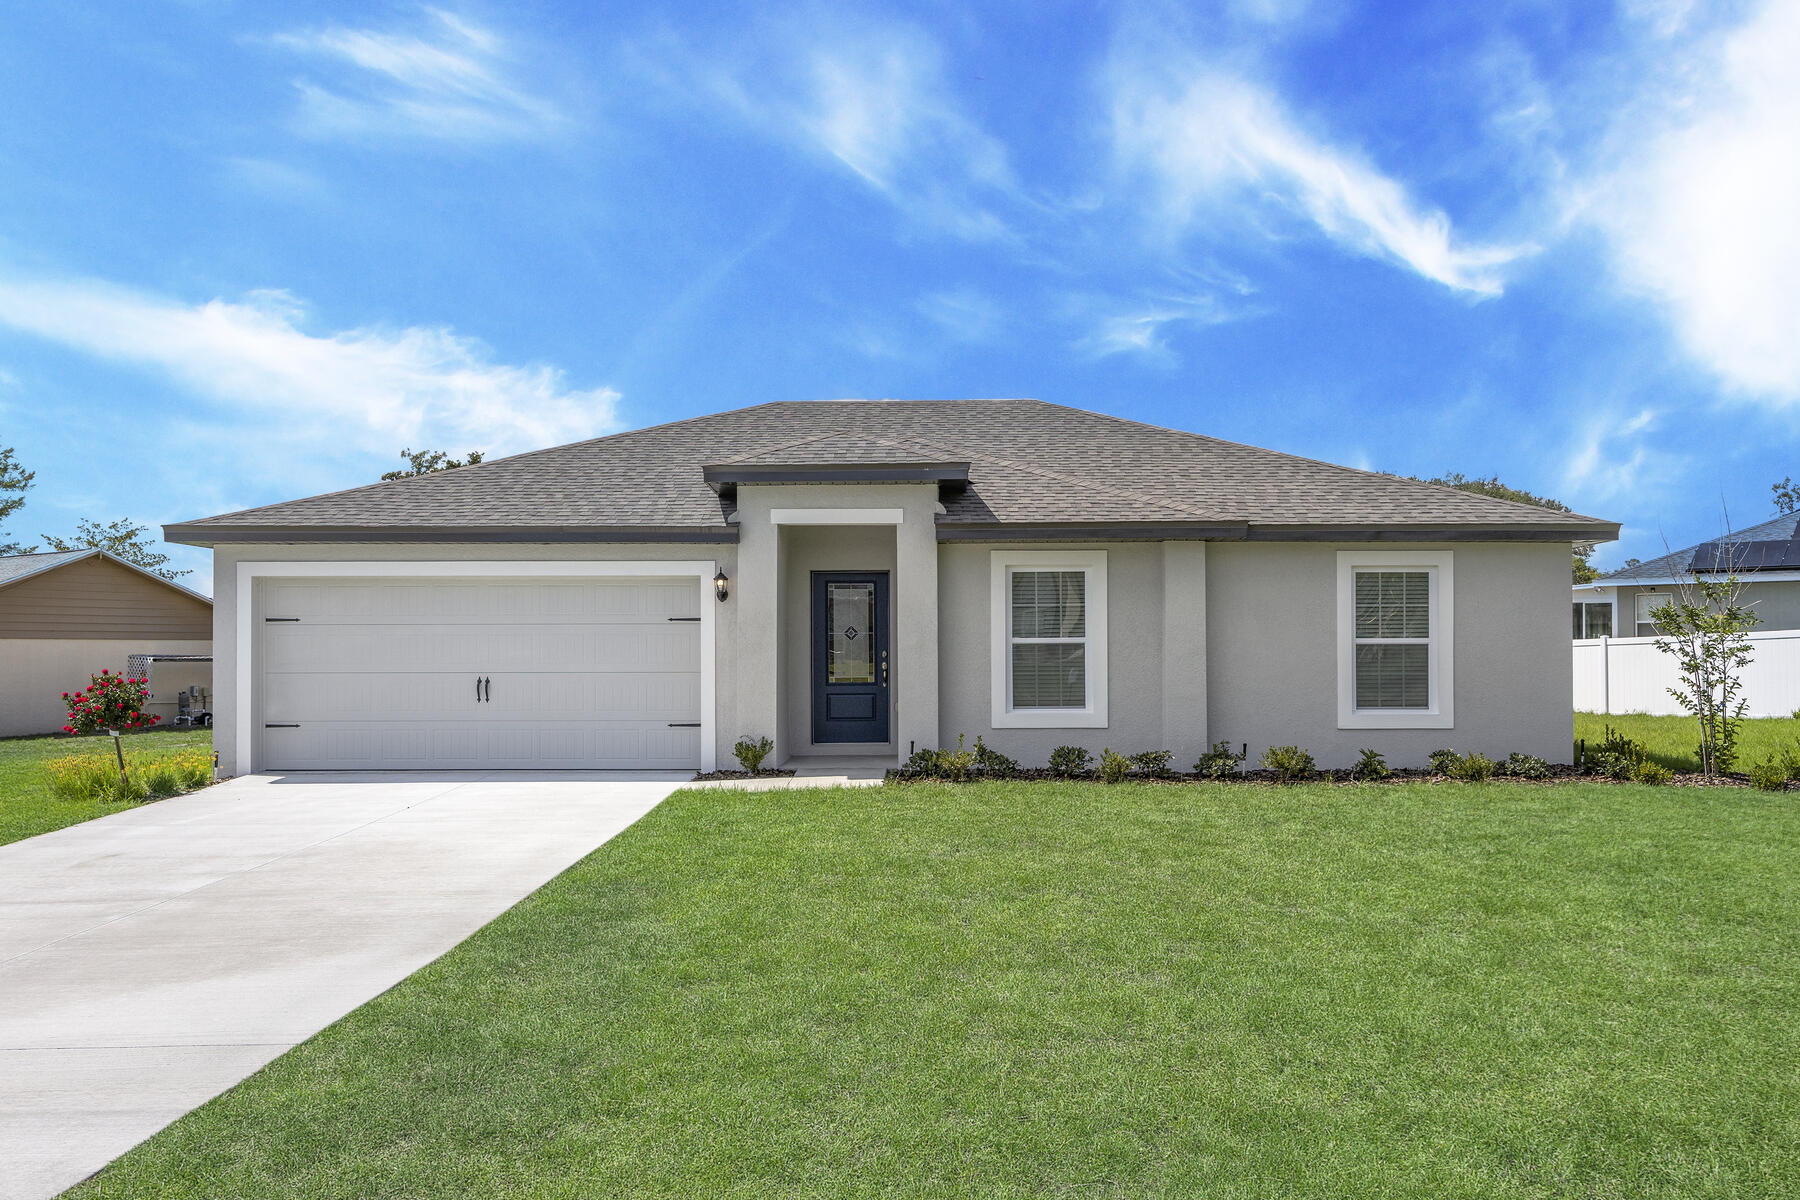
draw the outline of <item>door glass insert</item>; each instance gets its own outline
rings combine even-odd
[[[831,683],[873,683],[875,678],[873,623],[875,584],[866,582],[853,583],[831,583],[827,585],[826,614],[829,630],[827,681]]]

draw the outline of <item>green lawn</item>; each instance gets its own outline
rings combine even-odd
[[[1422,785],[1373,789],[1069,784],[766,792],[686,791],[436,963],[137,1149],[78,1191],[82,1197],[672,1196],[1789,1197],[1800,1191],[1800,804],[1757,792],[1583,785]]]
[[[67,801],[52,795],[44,785],[42,765],[46,760],[73,754],[111,752],[110,739],[94,738],[41,737],[0,740],[0,845],[99,817],[135,805],[89,801]],[[211,730],[169,730],[130,735],[124,741],[127,757],[140,750],[161,751],[211,746]]]
[[[1574,716],[1574,736],[1593,744],[1602,740],[1607,725],[1646,745],[1651,757],[1678,771],[1695,771],[1699,769],[1697,719],[1687,716],[1606,715],[1578,712]],[[1754,762],[1769,756],[1779,756],[1783,750],[1800,748],[1800,721],[1790,717],[1746,720],[1743,725],[1740,755],[1735,770],[1744,771]]]

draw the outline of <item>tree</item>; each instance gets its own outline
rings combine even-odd
[[[1495,476],[1471,479],[1458,472],[1452,472],[1442,476],[1422,481],[1443,485],[1467,492],[1534,506],[1557,512],[1568,513],[1574,511],[1554,498],[1544,497],[1505,485]],[[1600,572],[1589,562],[1595,548],[1595,543],[1575,543],[1572,550],[1572,582],[1578,584],[1587,583],[1599,578]]]
[[[1735,760],[1739,734],[1748,702],[1741,698],[1741,671],[1755,655],[1747,634],[1760,620],[1742,601],[1744,585],[1733,573],[1722,580],[1691,578],[1677,584],[1670,602],[1653,610],[1650,616],[1658,633],[1654,643],[1659,650],[1675,658],[1682,686],[1667,690],[1700,724],[1699,754],[1703,773],[1709,777],[1730,769]]]
[[[1800,508],[1800,486],[1790,476],[1784,478],[1781,482],[1770,485],[1778,514],[1785,515],[1791,514]]]
[[[66,539],[44,534],[46,542],[56,551],[64,551],[97,548],[171,581],[192,572],[186,570],[172,570],[168,569],[169,557],[155,550],[153,544],[142,536],[148,528],[136,525],[124,518],[104,526],[89,520],[80,521],[74,538]]]
[[[471,451],[465,460],[450,459],[445,451],[414,451],[406,449],[401,452],[401,457],[409,463],[407,469],[387,472],[381,476],[381,481],[391,481],[459,468],[480,463],[484,455],[479,451]]]
[[[13,448],[0,446],[0,524],[25,504],[24,494],[32,485],[36,473],[25,470],[18,462]],[[37,548],[13,542],[0,542],[0,555],[29,554]]]

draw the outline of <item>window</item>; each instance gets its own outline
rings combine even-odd
[[[1639,637],[1653,637],[1659,634],[1651,616],[1653,611],[1672,602],[1673,597],[1670,593],[1652,592],[1640,592],[1635,599],[1636,616],[1635,635]]]
[[[1573,638],[1578,639],[1594,639],[1613,636],[1613,605],[1609,602],[1573,602]]]
[[[1339,728],[1446,728],[1452,726],[1451,647],[1452,553],[1448,551],[1352,552],[1338,554]]]
[[[995,727],[1104,727],[1106,723],[1106,552],[995,551],[991,557],[993,689],[992,722]]]

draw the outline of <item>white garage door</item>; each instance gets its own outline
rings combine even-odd
[[[256,618],[259,647],[255,720],[259,765],[267,769],[695,768],[700,760],[700,589],[696,579],[483,580],[387,579],[262,581]]]

